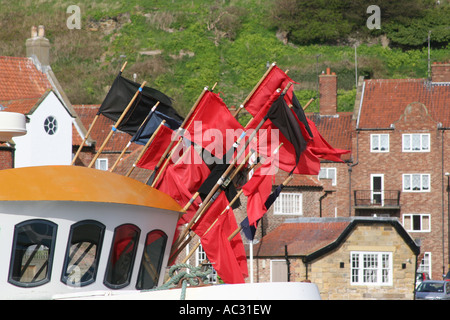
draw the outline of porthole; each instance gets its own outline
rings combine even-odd
[[[53,116],[49,116],[45,119],[44,124],[44,129],[46,133],[50,135],[54,135],[56,132],[58,128],[58,123],[55,117]]]

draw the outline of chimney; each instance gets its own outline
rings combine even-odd
[[[431,72],[432,78],[432,82],[450,82],[450,61],[442,63],[438,63],[434,62],[431,68],[432,68],[432,74]]]
[[[45,36],[45,31],[44,26],[40,25],[37,29],[34,25],[31,29],[31,38],[26,40],[26,56],[29,57],[35,56],[38,60],[41,66],[49,66],[50,62],[50,44],[49,40]]]
[[[322,73],[319,77],[319,83],[320,105],[320,115],[335,115],[337,112],[337,75],[333,72],[332,74],[330,68],[326,68],[326,74]]]

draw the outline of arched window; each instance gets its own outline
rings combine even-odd
[[[145,246],[142,258],[137,282],[136,287],[139,290],[147,289],[151,289],[158,285],[159,277],[160,273],[166,245],[167,241],[167,235],[163,231],[159,230],[155,230],[147,234]]]
[[[61,281],[68,285],[80,287],[85,286],[94,282],[96,277],[105,228],[104,225],[96,221],[87,220],[85,221],[81,221],[71,226],[71,227]]]
[[[23,222],[15,226],[12,253],[8,281],[16,286],[25,287],[34,287],[45,284],[50,281],[51,271],[56,238],[57,226],[54,222],[37,219]]]
[[[140,234],[140,230],[137,226],[130,224],[125,224],[116,228],[114,234],[113,245],[112,245],[106,272],[104,283],[107,287],[114,289],[119,289],[129,285],[137,248]]]

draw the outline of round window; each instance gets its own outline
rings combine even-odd
[[[56,133],[57,129],[57,121],[55,117],[51,116],[50,116],[46,118],[44,122],[44,127],[45,131],[47,134],[52,135]]]

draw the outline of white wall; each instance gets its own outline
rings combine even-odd
[[[72,120],[74,120],[53,92],[50,92],[32,114],[27,117],[31,120],[27,124],[27,135],[13,139],[16,144],[15,161],[15,167],[39,166],[44,165],[70,165],[72,158]],[[44,128],[44,123],[48,116],[53,116],[57,122],[57,129],[53,135],[49,135]]]

